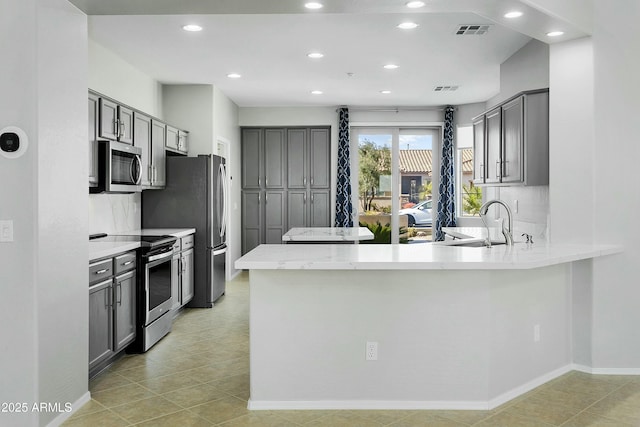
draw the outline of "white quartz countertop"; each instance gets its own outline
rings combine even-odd
[[[139,248],[141,243],[137,242],[111,242],[89,241],[89,260],[91,261],[103,258],[114,256],[118,254]],[[195,233],[195,228],[175,229],[177,228],[168,228],[166,229],[150,229],[134,230],[112,234],[135,235],[170,235],[179,238]]]
[[[294,245],[261,245],[249,252],[235,262],[236,269],[280,270],[437,270],[441,269],[456,270],[490,270],[531,269],[618,253],[622,251],[622,247],[614,245],[544,244],[535,244],[517,243],[512,247],[501,245],[489,248],[476,247],[441,246],[427,243],[413,243],[415,244],[377,245],[302,244]]]
[[[310,242],[324,242],[347,241],[373,240],[374,235],[367,227],[303,227],[298,227],[291,229],[281,237],[283,241]]]

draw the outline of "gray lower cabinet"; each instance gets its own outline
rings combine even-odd
[[[175,316],[180,308],[189,302],[194,297],[194,234],[179,238],[174,245],[173,250],[171,284],[173,302],[172,307]]]
[[[330,200],[330,127],[295,128],[242,128],[242,250],[243,254],[263,243],[282,243],[282,235],[293,227],[330,226]]]
[[[107,280],[96,284],[90,287],[89,292],[89,368],[90,370],[102,362],[109,359],[114,353],[113,331],[112,286],[112,279]]]
[[[89,376],[92,377],[109,364],[112,358],[124,349],[136,338],[136,301],[137,285],[136,252],[132,251],[114,257],[90,263],[89,268]]]

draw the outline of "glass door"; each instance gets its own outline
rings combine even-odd
[[[358,185],[357,210],[360,224],[365,225],[375,234],[375,243],[414,243],[431,241],[433,218],[433,209],[432,190],[437,182],[439,166],[432,153],[439,145],[441,128],[423,128],[353,127],[351,131],[354,148],[357,154]]]
[[[358,188],[357,204],[359,223],[371,229],[375,236],[375,243],[409,243],[430,241],[433,220],[432,199],[433,178],[437,176],[437,160],[434,165],[433,149],[439,145],[440,128],[421,128],[355,127],[351,129],[354,152],[357,152]]]

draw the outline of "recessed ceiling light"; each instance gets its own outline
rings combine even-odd
[[[388,64],[384,65],[384,68],[387,69],[395,69],[399,68],[399,66],[394,64]]]
[[[518,11],[514,11],[504,14],[504,17],[509,19],[521,17],[523,14],[522,12]]]
[[[324,57],[324,54],[323,54],[319,52],[312,52],[307,55],[310,58],[314,59],[318,59]]]
[[[392,92],[389,90],[381,90],[380,93],[383,94],[389,94]]]
[[[311,91],[311,94],[315,95],[319,95],[323,94],[323,92],[319,90],[315,90]]]
[[[323,4],[316,2],[309,2],[304,5],[304,6],[309,9],[321,9],[323,6]]]
[[[552,32],[548,32],[546,35],[550,37],[555,37],[560,36],[564,34],[564,32],[560,31],[550,31]]]
[[[420,8],[425,6],[425,3],[422,1],[411,1],[405,4],[409,8]]]
[[[401,29],[413,29],[418,27],[418,24],[417,24],[413,22],[404,22],[400,24],[397,27]]]
[[[203,28],[201,26],[194,24],[187,24],[182,27],[183,30],[191,32],[195,32],[202,31]]]
[[[237,73],[231,73],[226,76],[229,78],[236,79],[241,78],[241,74]]]

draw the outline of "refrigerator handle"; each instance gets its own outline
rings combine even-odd
[[[219,233],[221,238],[223,237],[226,231],[227,204],[226,171],[223,163],[220,163],[218,174],[218,185],[221,186],[222,192],[220,201],[222,206],[222,210],[221,208],[219,214],[221,216],[220,221],[220,226]]]

